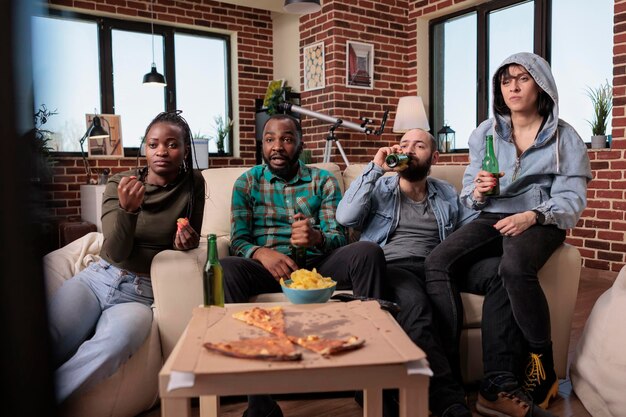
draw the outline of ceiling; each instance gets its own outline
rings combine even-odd
[[[228,3],[260,9],[272,11],[276,12],[285,13],[283,6],[284,0],[218,0],[224,3]]]

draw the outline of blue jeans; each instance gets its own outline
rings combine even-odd
[[[49,323],[53,352],[53,361],[55,368],[56,396],[59,404],[79,388],[92,386],[110,376],[140,348],[150,331],[152,320],[152,310],[153,296],[150,278],[139,276],[131,272],[120,269],[103,260],[94,263],[64,283],[49,301]]]
[[[492,225],[509,214],[482,213],[478,218],[457,230],[433,250],[426,260],[426,289],[432,303],[436,318],[441,325],[441,336],[444,348],[449,349],[457,345],[462,325],[463,313],[459,291],[460,285],[458,278],[470,266],[487,257],[501,256],[498,272],[509,299],[513,316],[530,349],[539,349],[547,347],[551,342],[549,308],[537,277],[537,273],[553,253],[565,240],[565,231],[553,226],[534,225],[518,236],[504,237]],[[483,310],[483,318],[498,319],[491,317],[491,312]],[[502,333],[500,343],[510,338]],[[449,354],[454,354],[454,350],[448,350]]]

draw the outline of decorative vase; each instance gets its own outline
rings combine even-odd
[[[594,149],[602,149],[606,148],[607,136],[605,135],[595,135],[591,137],[591,148]]]

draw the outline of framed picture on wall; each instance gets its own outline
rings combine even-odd
[[[304,59],[303,57],[304,65],[304,91],[309,91],[321,89],[325,88],[325,67],[324,46],[324,42],[319,42],[314,44],[304,47],[303,51]]]
[[[124,152],[121,133],[121,119],[120,115],[104,114],[86,114],[86,125],[88,130],[95,116],[99,116],[101,127],[109,134],[100,136],[92,136],[88,138],[88,156],[91,158],[119,158],[124,157]]]
[[[374,85],[374,45],[352,41],[347,41],[346,48],[346,85],[350,87],[368,89],[373,89]]]

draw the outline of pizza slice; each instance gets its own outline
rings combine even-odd
[[[293,361],[301,359],[302,354],[296,351],[294,345],[285,337],[263,337],[244,339],[235,341],[212,343],[208,342],[203,345],[206,349],[228,356],[239,358],[256,359],[280,361]]]
[[[346,339],[329,339],[314,335],[309,335],[304,337],[299,337],[289,336],[289,340],[294,343],[319,354],[327,356],[350,350],[358,349],[364,345],[365,340],[361,340],[356,336],[351,336]]]
[[[233,314],[233,317],[248,324],[262,329],[281,337],[285,337],[285,327],[284,312],[281,306],[271,308],[267,309],[256,307],[250,310],[245,310],[239,311]]]

